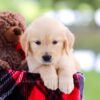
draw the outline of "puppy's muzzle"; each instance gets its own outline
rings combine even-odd
[[[51,62],[51,60],[52,56],[50,55],[46,55],[48,54],[42,56],[43,61],[47,62]]]

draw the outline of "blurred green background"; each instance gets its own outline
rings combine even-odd
[[[76,20],[73,21],[73,24],[70,20],[71,24],[69,23],[66,24],[66,26],[68,26],[75,35],[76,38],[75,47],[76,50],[90,50],[96,55],[98,55],[100,52],[100,23],[98,23],[100,18],[96,20],[95,18],[96,11],[98,11],[100,7],[100,0],[0,0],[0,11],[13,11],[21,13],[26,19],[28,25],[32,21],[37,17],[43,14],[48,14],[48,12],[52,12],[52,14],[56,14],[54,15],[58,18],[57,14],[62,10],[69,10],[69,9],[74,12]],[[99,100],[100,98],[100,72],[98,72],[95,70],[95,66],[93,66],[93,69],[89,71],[81,71],[84,73],[85,79],[85,87],[84,96],[84,100]],[[82,62],[86,63],[89,61],[85,62],[84,61]],[[62,19],[64,17],[63,15]],[[69,16],[68,18],[70,18]]]

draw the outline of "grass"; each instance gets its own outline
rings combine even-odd
[[[85,88],[84,95],[84,100],[99,100],[100,98],[100,73],[96,73],[95,71],[90,71],[92,72],[83,72],[85,77],[85,85],[84,90]]]

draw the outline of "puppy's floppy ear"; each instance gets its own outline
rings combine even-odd
[[[21,39],[21,43],[22,49],[24,50],[26,57],[28,53],[29,44],[28,37],[28,33],[26,32],[22,35]]]
[[[67,28],[65,28],[65,35],[64,48],[67,53],[68,54],[73,48],[74,43],[75,39],[74,34]]]

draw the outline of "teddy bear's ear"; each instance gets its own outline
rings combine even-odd
[[[64,47],[66,52],[69,53],[72,49],[73,51],[73,47],[75,39],[74,35],[67,27],[65,30],[65,38]]]
[[[28,43],[28,33],[26,31],[21,37],[21,43],[22,49],[24,50],[26,57],[27,55],[29,46]]]
[[[5,31],[7,27],[7,23],[2,19],[0,17],[0,33],[1,33]]]

